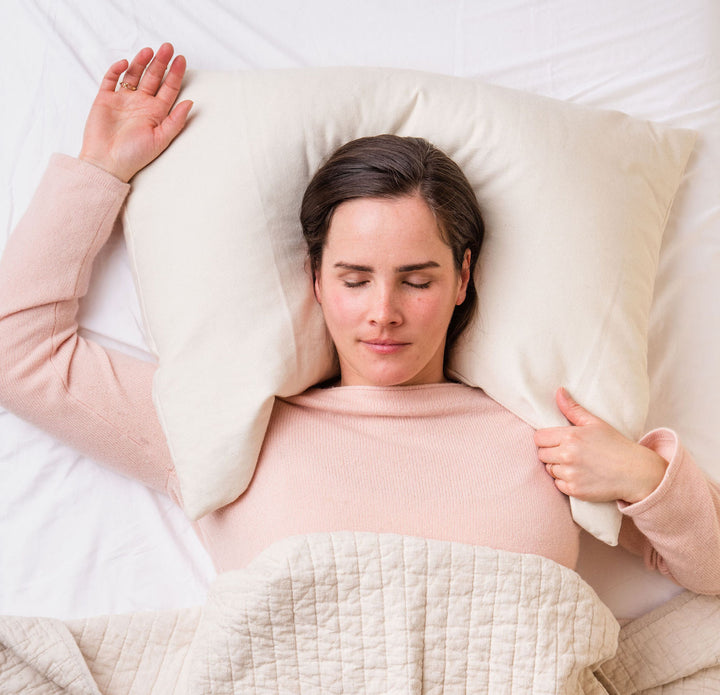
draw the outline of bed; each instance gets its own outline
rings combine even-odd
[[[468,77],[593,107],[615,109],[663,124],[696,130],[699,137],[665,231],[651,314],[649,357],[651,396],[646,428],[672,426],[700,465],[713,477],[719,474],[715,452],[720,448],[720,360],[720,201],[717,196],[720,155],[720,8],[713,0],[609,2],[533,0],[333,3],[327,1],[244,3],[216,0],[202,5],[155,0],[125,8],[109,1],[81,4],[67,0],[9,1],[3,6],[2,77],[2,247],[27,204],[52,151],[78,152],[84,119],[106,64],[170,39],[195,70],[223,70],[331,66],[377,66],[412,69]],[[104,469],[7,412],[0,410],[0,614],[76,619],[94,615],[178,609],[202,603],[216,575],[187,519],[169,500]],[[85,335],[151,361],[125,244],[119,229],[101,255],[80,320]],[[636,618],[676,597],[681,590],[665,578],[645,570],[636,559],[585,534],[579,570],[618,619]]]

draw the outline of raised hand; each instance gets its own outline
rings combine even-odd
[[[625,437],[607,423],[580,406],[562,387],[556,394],[556,403],[572,426],[541,429],[535,432],[534,438],[540,460],[545,464],[548,472],[555,480],[556,487],[565,494],[587,501],[605,501],[622,500],[629,503],[638,502],[650,494],[660,483],[665,473],[667,462],[655,452]]]
[[[129,65],[124,59],[113,64],[104,77],[86,123],[80,157],[106,170],[126,182],[136,173],[163,152],[184,127],[192,102],[186,99],[173,107],[181,86],[186,67],[185,57],[178,55],[165,73],[174,51],[172,44],[164,43],[154,56],[151,48],[143,48]],[[124,71],[121,87],[116,86]]]

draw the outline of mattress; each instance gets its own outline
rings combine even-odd
[[[78,154],[85,118],[103,72],[111,62],[168,39],[187,57],[190,68],[220,70],[351,65],[409,68],[480,79],[586,105],[622,110],[632,115],[699,131],[698,143],[666,228],[653,303],[649,350],[651,406],[646,429],[661,425],[673,427],[701,467],[717,479],[720,475],[716,457],[720,443],[720,329],[720,6],[713,0],[609,0],[601,4],[586,0],[444,0],[371,0],[361,3],[325,0],[248,2],[151,0],[123,5],[107,0],[82,3],[71,0],[5,0],[2,9],[0,57],[2,184],[0,191],[0,249],[25,209],[52,151]],[[168,499],[103,468],[11,414],[0,409],[0,613],[68,619],[106,613],[172,609],[202,603],[215,572],[188,521]],[[95,265],[90,294],[82,306],[80,320],[84,335],[150,361],[124,242],[119,228]],[[679,588],[625,553],[585,536],[579,570],[618,617],[636,617],[676,595]]]

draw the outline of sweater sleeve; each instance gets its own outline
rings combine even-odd
[[[80,298],[86,294],[95,257],[111,233],[130,186],[97,167],[65,155],[53,156],[27,211],[7,243],[0,265],[0,404],[96,460],[155,489],[171,492],[175,479],[170,454],[152,402],[152,380],[156,366],[108,349],[78,336],[77,314]]]
[[[680,443],[677,434],[671,430],[662,428],[651,431],[639,442],[658,453],[670,463],[659,486],[646,498],[634,504],[617,502],[625,517],[620,534],[620,544],[630,551],[643,557],[646,565],[672,577],[678,584],[697,593],[713,595],[720,594],[720,486],[707,478]]]

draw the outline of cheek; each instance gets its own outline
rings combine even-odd
[[[327,292],[321,295],[321,306],[326,323],[331,330],[334,327],[340,327],[353,324],[357,319],[357,315],[359,312],[358,301],[346,293],[339,293]]]
[[[455,304],[448,301],[448,298],[444,296],[440,297],[418,298],[413,308],[415,317],[421,322],[428,325],[436,325],[446,327],[455,308]]]

